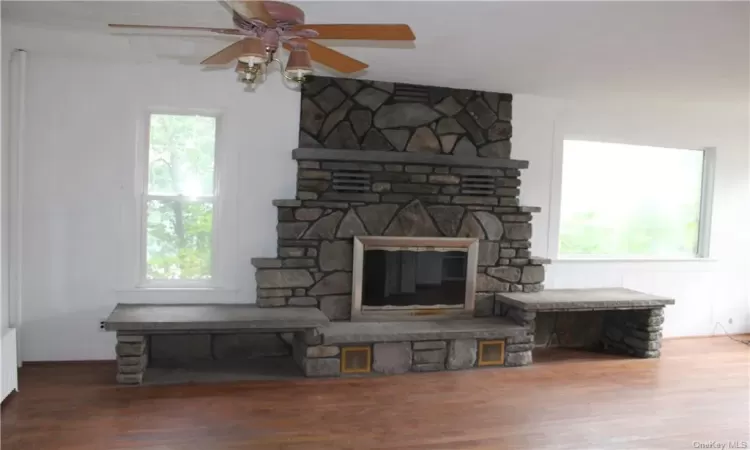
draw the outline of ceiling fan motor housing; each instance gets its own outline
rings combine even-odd
[[[288,34],[293,26],[304,24],[305,16],[303,11],[299,8],[293,5],[287,3],[271,1],[265,1],[263,3],[271,17],[276,21],[277,26],[273,28],[269,27],[260,20],[252,19],[247,19],[235,11],[233,15],[233,21],[236,27],[245,32],[244,34],[261,38],[265,47],[272,53],[278,49],[280,36]],[[314,37],[318,33],[311,32],[309,33],[299,32],[293,34],[303,37]]]
[[[294,26],[304,24],[305,18],[304,12],[299,8],[293,5],[285,3],[272,1],[263,2],[269,14],[276,22],[281,31],[286,31],[290,29]],[[269,28],[260,20],[250,19],[246,19],[236,12],[234,12],[233,17],[234,24],[240,29],[252,32],[257,32],[261,28]]]

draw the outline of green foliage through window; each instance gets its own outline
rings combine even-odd
[[[146,249],[146,275],[148,279],[177,279],[186,280],[207,279],[211,277],[214,177],[214,165],[216,122],[215,117],[153,114],[150,119],[149,142],[148,190],[146,206],[147,224]]]
[[[703,151],[698,151],[579,141],[564,141],[561,221],[559,254],[562,256],[646,257],[695,257],[698,252],[699,225],[703,172]]]

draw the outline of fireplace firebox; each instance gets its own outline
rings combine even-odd
[[[374,320],[382,317],[412,319],[442,315],[453,317],[473,314],[476,285],[478,238],[394,237],[354,237],[354,257],[352,308],[352,320]]]

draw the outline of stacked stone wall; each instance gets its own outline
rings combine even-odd
[[[471,237],[480,240],[476,286],[475,316],[492,316],[495,292],[536,292],[543,289],[545,259],[533,258],[530,252],[532,214],[540,209],[520,205],[521,172],[529,163],[511,159],[512,95],[460,89],[322,77],[316,77],[302,88],[299,149],[294,152],[298,163],[296,199],[274,201],[278,211],[278,248],[274,258],[253,258],[258,289],[256,303],[262,307],[318,307],[332,320],[348,320],[351,316],[353,236],[444,237]]]
[[[118,383],[125,384],[141,384],[148,362],[148,338],[144,335],[132,335],[117,333],[116,356],[118,372],[116,378]]]
[[[350,316],[353,236],[470,237],[479,239],[476,316],[492,316],[495,292],[536,292],[543,288],[545,259],[531,257],[530,246],[532,213],[539,208],[520,206],[518,200],[520,182],[518,169],[484,168],[420,164],[390,164],[299,160],[298,165],[298,199],[274,201],[278,209],[278,250],[275,258],[255,258],[258,305],[264,307],[297,306],[319,307],[331,320],[347,320]],[[331,180],[340,178],[341,171],[368,175],[370,182],[367,192],[340,192]],[[481,175],[492,190],[488,195],[472,194],[465,178]]]
[[[301,106],[299,147],[357,150],[399,151],[508,159],[511,149],[510,139],[512,135],[512,96],[507,94],[429,86],[323,77],[317,77],[303,86]]]
[[[370,348],[371,362],[371,373],[386,375],[400,374],[410,372],[427,372],[470,369],[479,367],[478,350],[481,340],[475,339],[441,340],[361,343],[351,344],[358,347],[366,346]],[[341,371],[341,351],[348,345],[321,345],[313,336],[297,333],[294,342],[294,359],[307,377],[330,377],[350,375]],[[512,367],[531,364],[532,360],[533,336],[508,337],[504,340],[505,350],[503,366]],[[360,374],[349,374],[356,377]]]
[[[634,356],[645,358],[656,358],[660,356],[662,332],[662,325],[664,321],[664,307],[651,309],[624,311],[612,311],[607,313],[604,322],[604,331],[601,341],[605,349]]]

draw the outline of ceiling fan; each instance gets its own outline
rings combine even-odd
[[[301,9],[291,4],[277,1],[227,0],[223,2],[231,8],[235,28],[110,24],[114,28],[124,28],[185,31],[202,31],[219,34],[239,36],[243,38],[201,61],[205,65],[226,65],[237,59],[236,70],[239,74],[240,80],[254,87],[256,82],[265,80],[268,66],[274,62],[279,64],[285,79],[300,84],[313,72],[311,60],[345,74],[355,73],[365,69],[368,65],[312,40],[317,39],[396,41],[413,41],[415,37],[410,27],[404,24],[305,24],[305,14]],[[280,46],[290,52],[286,67],[275,56]]]

